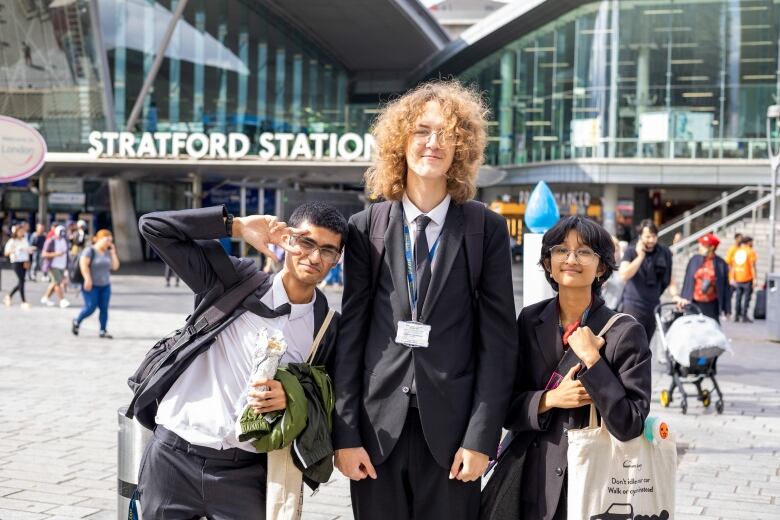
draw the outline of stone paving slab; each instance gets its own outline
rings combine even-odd
[[[45,308],[35,304],[32,310],[0,307],[0,514],[0,520],[116,519],[116,410],[131,398],[125,380],[148,348],[160,337],[176,327],[191,308],[192,300],[185,287],[165,289],[161,277],[119,275],[115,276],[109,329],[117,339],[99,340],[96,315],[83,324],[79,338],[71,335],[68,324],[78,311],[74,294],[74,309]],[[687,416],[681,414],[677,401],[665,410],[657,403],[660,390],[668,385],[668,375],[655,374],[652,414],[664,416],[678,434],[680,455],[677,483],[677,519],[780,519],[780,353],[780,345],[766,342],[764,325],[727,324],[723,327],[734,340],[735,356],[721,358],[719,381],[726,397],[723,416],[691,399]],[[312,497],[307,490],[304,502],[304,520],[351,520],[348,481],[337,473]],[[36,303],[45,284],[28,284],[29,300]],[[3,287],[8,288],[13,274],[3,270]],[[341,293],[329,290],[330,300],[338,304]]]

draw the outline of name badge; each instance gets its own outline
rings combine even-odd
[[[398,321],[397,335],[395,339],[396,343],[402,344],[409,347],[416,348],[427,348],[429,345],[429,334],[432,326],[423,323],[411,321]]]

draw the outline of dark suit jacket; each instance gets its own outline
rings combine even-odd
[[[409,405],[409,390],[414,370],[420,416],[426,441],[437,463],[446,468],[450,467],[456,451],[460,446],[491,455],[495,454],[514,376],[517,352],[508,232],[505,219],[486,209],[483,248],[483,262],[478,301],[473,306],[464,241],[465,224],[462,207],[452,202],[445,219],[431,281],[421,314],[422,320],[432,326],[428,348],[412,349],[394,342],[398,321],[411,319],[404,254],[402,204],[396,201],[391,207],[388,227],[384,236],[385,250],[377,281],[372,280],[370,261],[369,214],[366,210],[351,217],[345,259],[345,286],[334,377],[337,416],[334,422],[335,449],[364,446],[375,465],[382,463],[392,451],[401,433]]]
[[[155,212],[143,215],[138,223],[141,233],[163,259],[195,293],[195,306],[199,309],[208,308],[224,293],[231,277],[215,268],[204,249],[209,248],[222,251],[221,246],[215,240],[226,236],[222,206],[208,208],[176,211]],[[218,332],[231,323],[244,312],[250,311],[269,288],[271,284],[263,284],[255,293],[247,298],[244,302],[215,332],[195,340],[196,347],[207,348],[205,344],[210,344]],[[313,363],[328,366],[328,373],[332,371],[334,347],[337,337],[339,315],[334,315]],[[253,260],[229,256],[223,251],[225,256],[224,269],[233,268],[239,280],[247,279],[260,270]],[[328,312],[328,303],[324,294],[317,290],[317,295],[314,306],[314,337],[319,330]]]
[[[557,508],[567,467],[567,429],[586,427],[588,420],[589,406],[573,409],[553,409],[540,416],[538,412],[539,403],[550,376],[557,366],[564,353],[559,327],[559,315],[557,297],[524,308],[518,319],[521,350],[515,387],[505,426],[509,430],[517,432],[538,432],[526,453],[524,468],[522,497],[526,518],[547,520],[553,518]],[[604,336],[606,343],[601,352],[602,358],[589,369],[581,368],[578,377],[593,400],[610,433],[619,440],[626,441],[637,437],[643,432],[644,419],[648,416],[651,390],[651,356],[644,328],[635,320],[624,317],[618,320]],[[585,324],[597,335],[614,312],[606,307],[600,298],[595,297]]]

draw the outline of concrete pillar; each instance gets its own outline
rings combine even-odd
[[[513,99],[514,95],[514,66],[516,59],[515,51],[505,51],[502,55],[500,64],[501,84],[501,92],[500,105],[498,117],[499,121],[499,164],[503,165],[512,163],[512,159],[514,144],[514,127],[513,123],[514,109]]]
[[[202,181],[202,175],[195,173],[191,173],[190,176],[192,179],[192,208],[197,209],[202,207],[203,192]]]
[[[618,184],[606,184],[604,187],[604,193],[602,198],[603,220],[603,224],[606,230],[612,235],[616,235],[617,230],[616,219],[616,213],[618,201]]]
[[[143,260],[140,234],[138,230],[137,220],[128,180],[121,178],[111,178],[109,182],[109,189],[114,240],[119,258],[123,262],[139,262]]]
[[[649,74],[650,76],[650,50],[648,46],[642,46],[637,53],[637,58],[636,73],[637,79],[635,97],[636,95],[635,130],[639,135],[642,115],[650,104]],[[643,153],[643,146],[641,142],[637,142],[637,157],[642,157]]]
[[[37,222],[43,224],[47,232],[49,227],[48,216],[48,194],[46,173],[40,173],[38,180],[38,194],[39,192],[38,209]]]

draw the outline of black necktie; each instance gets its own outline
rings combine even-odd
[[[417,227],[414,251],[416,266],[417,294],[417,313],[418,319],[422,319],[421,314],[424,302],[431,279],[431,268],[429,254],[429,248],[425,230],[431,221],[429,217],[425,215],[419,215],[415,220]]]
[[[261,317],[269,319],[277,318],[282,316],[289,315],[291,311],[291,305],[287,303],[272,309],[259,300],[255,299],[257,297],[251,296],[245,303],[246,307],[255,314]]]

